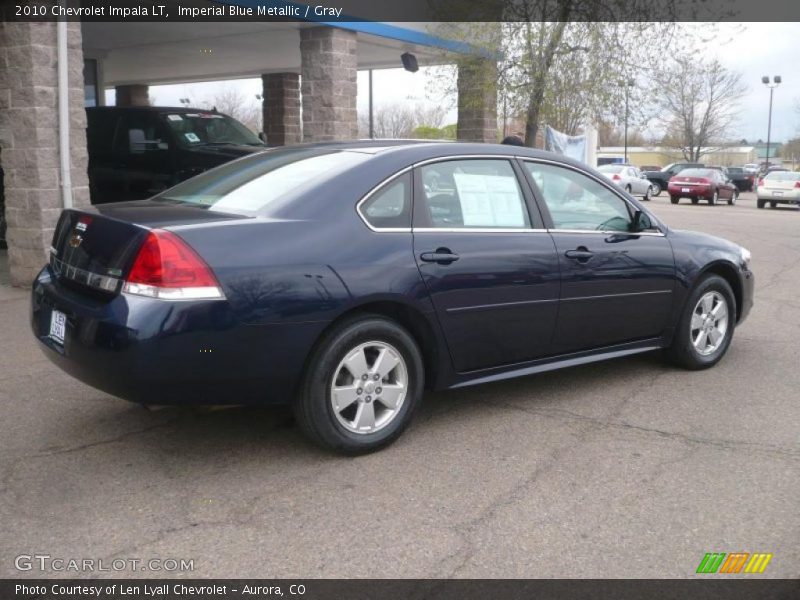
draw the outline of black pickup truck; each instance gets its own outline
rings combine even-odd
[[[753,191],[756,174],[746,172],[743,167],[727,167],[727,173],[728,177],[740,191]]]
[[[682,163],[673,163],[665,167],[659,171],[644,171],[644,175],[653,185],[653,190],[652,195],[657,196],[662,190],[666,190],[669,179],[683,170],[690,168],[701,168],[705,165],[701,163],[694,163],[684,162]]]

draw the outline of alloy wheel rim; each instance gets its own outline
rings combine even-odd
[[[700,298],[693,311],[690,324],[690,338],[696,352],[702,356],[711,355],[721,347],[725,339],[729,323],[728,303],[718,291],[709,291]]]
[[[333,413],[338,423],[348,431],[359,434],[372,434],[385,428],[398,416],[405,400],[408,388],[408,371],[405,360],[399,351],[388,343],[380,341],[370,341],[358,345],[346,353],[334,372],[330,387],[330,399]]]

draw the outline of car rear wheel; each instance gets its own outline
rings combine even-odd
[[[394,441],[406,427],[423,394],[424,372],[420,351],[413,337],[397,323],[381,317],[367,315],[344,321],[326,334],[312,355],[300,392],[293,405],[295,415],[300,428],[317,444],[346,454],[358,454],[376,450]]]
[[[699,203],[699,199],[697,198],[691,198],[691,203],[695,205]]]
[[[713,206],[717,204],[718,200],[718,192],[716,189],[713,194],[709,200],[709,205]]]
[[[672,204],[678,204],[679,202],[679,197],[675,196],[670,196],[670,200]]]
[[[736,317],[736,305],[733,292],[727,281],[718,275],[709,275],[701,280],[690,295],[687,301],[671,345],[666,352],[669,359],[680,366],[694,370],[707,368],[716,364],[726,354],[734,332]]]
[[[760,199],[758,199],[757,202],[757,208],[762,209],[765,207],[765,201]]]
[[[728,202],[729,205],[735,205],[738,199],[739,195],[739,190],[737,189],[732,192],[732,195]]]
[[[774,202],[770,202],[770,207],[772,208],[776,208],[778,203],[773,201]]]

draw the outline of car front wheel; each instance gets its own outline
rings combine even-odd
[[[714,204],[715,206],[718,202],[718,192],[716,189],[713,194],[709,200],[709,204],[713,206]]]
[[[644,201],[651,201],[653,187],[652,185],[647,188],[647,189],[643,198]]]
[[[376,450],[394,441],[404,430],[423,395],[424,373],[421,354],[413,337],[396,322],[377,316],[362,316],[339,323],[323,338],[311,357],[300,392],[293,405],[295,416],[300,427],[311,439],[320,445],[347,454],[358,454]]]
[[[732,195],[728,202],[729,205],[735,205],[738,199],[739,195],[739,190],[737,189],[732,192]]]
[[[707,368],[716,364],[725,354],[730,344],[734,330],[736,318],[736,305],[733,291],[726,280],[716,275],[709,275],[700,281],[687,301],[671,345],[667,350],[667,356],[675,363],[686,368],[694,370]]]
[[[659,196],[662,190],[661,186],[657,183],[653,182],[651,185],[651,192],[652,196]]]

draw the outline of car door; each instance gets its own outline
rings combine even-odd
[[[639,196],[645,196],[650,186],[650,182],[639,169],[635,167],[631,167],[632,175],[634,183],[633,194]]]
[[[509,158],[472,157],[431,161],[415,168],[413,244],[418,267],[431,298],[447,341],[455,369],[462,372],[526,361],[550,354],[559,294],[559,264],[552,238],[545,230],[518,166]]]
[[[553,351],[563,353],[661,336],[668,325],[672,306],[675,271],[673,253],[669,242],[662,232],[654,228],[632,232],[632,223],[636,208],[602,180],[576,168],[544,161],[524,161],[523,165],[557,249],[561,273],[561,291]],[[648,216],[642,212],[643,226],[652,225]]]

